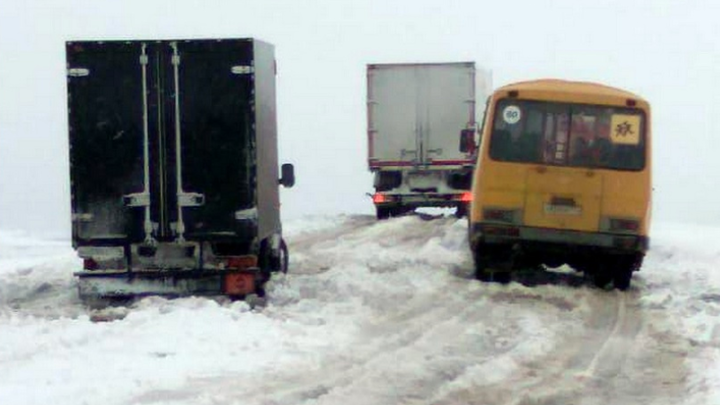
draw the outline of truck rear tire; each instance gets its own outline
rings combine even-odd
[[[378,220],[384,220],[389,218],[391,214],[391,208],[385,207],[376,207],[376,215]]]

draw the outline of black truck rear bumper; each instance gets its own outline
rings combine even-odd
[[[222,295],[234,297],[243,297],[252,293],[256,293],[258,288],[264,281],[262,272],[257,268],[241,270],[177,270],[137,271],[115,270],[83,271],[74,273],[78,278],[78,289],[81,299],[110,298],[136,298],[153,295],[172,297],[193,296],[217,296]]]

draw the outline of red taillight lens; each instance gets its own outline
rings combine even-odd
[[[373,196],[373,203],[376,204],[384,203],[389,201],[389,199],[386,195],[378,193],[375,193]]]
[[[247,269],[253,267],[257,267],[257,256],[251,255],[244,256],[237,256],[228,258],[226,264],[227,268],[232,269],[242,270]]]
[[[627,219],[610,219],[610,227],[611,231],[621,231],[638,232],[640,227],[639,221]]]
[[[473,198],[471,197],[473,197],[471,192],[465,192],[459,196],[461,197],[459,198],[461,202],[472,202]]]
[[[492,221],[511,223],[515,223],[515,211],[511,210],[498,209],[489,209],[483,209],[483,217],[485,220]]]

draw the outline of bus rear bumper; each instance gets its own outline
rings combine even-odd
[[[524,250],[546,250],[561,252],[565,251],[588,250],[602,250],[611,253],[645,253],[649,247],[649,237],[641,235],[592,232],[556,229],[481,223],[471,224],[469,231],[469,239],[471,247],[475,250],[481,245],[500,245],[511,246]]]

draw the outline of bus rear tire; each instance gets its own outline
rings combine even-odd
[[[634,254],[631,255],[620,257],[615,261],[615,271],[613,277],[613,284],[615,288],[621,291],[625,291],[629,289],[633,273],[635,271],[641,266],[643,259],[643,254]]]
[[[624,269],[620,269],[614,274],[613,281],[613,286],[620,291],[624,291],[628,290],[631,284],[632,270]]]

